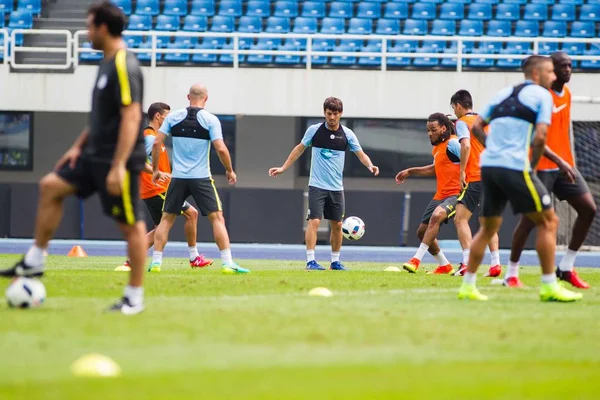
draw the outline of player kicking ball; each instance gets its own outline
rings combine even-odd
[[[459,170],[460,156],[460,146],[454,129],[454,125],[446,115],[441,113],[435,113],[428,116],[427,131],[432,147],[433,164],[405,169],[397,174],[395,179],[397,184],[402,184],[409,176],[436,176],[436,193],[425,209],[416,234],[422,242],[414,256],[407,262],[403,264],[403,268],[410,273],[416,273],[423,257],[427,251],[438,261],[438,266],[431,274],[453,274],[454,270],[438,245],[437,238],[441,224],[446,222],[454,216],[456,209],[457,197],[460,192]]]
[[[558,219],[551,206],[551,199],[544,185],[533,172],[543,154],[546,142],[546,133],[551,121],[553,102],[548,90],[556,78],[553,64],[549,57],[531,56],[522,63],[526,80],[521,84],[503,89],[484,109],[472,125],[472,133],[486,148],[481,155],[481,168],[483,195],[480,229],[473,240],[467,269],[457,298],[484,301],[488,299],[476,289],[476,274],[483,257],[485,249],[502,224],[502,215],[508,201],[516,214],[523,214],[537,226],[536,248],[543,272],[540,293],[541,301],[571,302],[582,298],[581,293],[575,293],[559,285],[554,271],[554,267]],[[489,123],[491,127],[487,137],[484,129]],[[532,153],[530,161],[530,146]]]
[[[549,192],[553,193],[561,201],[566,200],[577,213],[577,217],[574,224],[570,243],[566,252],[556,270],[557,277],[577,288],[588,289],[590,285],[579,277],[574,269],[574,264],[577,253],[584,242],[591,225],[596,214],[596,205],[588,187],[582,176],[575,167],[575,160],[571,138],[571,92],[566,84],[570,81],[572,70],[572,61],[565,52],[555,52],[551,56],[557,78],[552,85],[550,92],[553,99],[552,122],[548,130],[548,136],[546,149],[538,167],[538,176]],[[514,231],[509,266],[504,279],[504,285],[510,287],[523,287],[519,277],[519,260],[527,239],[534,226],[530,220],[522,217]]]
[[[308,200],[309,204],[307,217],[308,221],[305,238],[306,244],[307,270],[326,270],[315,260],[315,250],[317,239],[317,232],[322,218],[330,220],[331,232],[330,240],[331,246],[331,270],[342,270],[346,269],[340,261],[340,252],[342,244],[342,225],[345,209],[343,182],[343,172],[345,160],[345,152],[348,148],[355,154],[364,166],[376,177],[379,173],[379,168],[373,165],[370,159],[362,149],[356,136],[352,130],[340,124],[340,120],[343,114],[343,103],[339,98],[330,97],[325,100],[323,107],[325,118],[325,122],[313,125],[307,129],[301,142],[292,151],[283,166],[269,169],[269,176],[275,177],[285,172],[304,152],[308,147],[312,145],[312,156]]]

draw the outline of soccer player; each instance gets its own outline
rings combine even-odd
[[[458,197],[454,220],[459,241],[463,250],[463,260],[456,275],[464,275],[468,262],[472,237],[469,221],[474,211],[480,207],[481,193],[481,181],[480,156],[484,146],[472,136],[471,128],[477,116],[473,111],[473,102],[471,94],[465,90],[458,90],[451,98],[450,103],[457,118],[456,127],[457,136],[460,143],[460,181],[462,190]],[[489,247],[491,254],[491,264],[486,276],[495,277],[501,274],[498,234],[492,237]]]
[[[547,129],[551,121],[552,107],[552,97],[548,90],[556,78],[552,61],[548,57],[530,56],[524,61],[523,65],[526,81],[516,86],[501,90],[473,123],[472,132],[479,141],[486,146],[481,157],[481,168],[483,191],[481,226],[472,242],[467,271],[458,294],[458,299],[487,300],[476,288],[476,273],[483,256],[485,248],[501,226],[503,210],[509,200],[515,213],[522,213],[537,225],[536,248],[543,271],[540,300],[566,302],[579,300],[582,296],[559,285],[554,270],[554,264],[558,219],[551,206],[550,196],[539,178],[533,173],[544,151]],[[486,136],[484,127],[491,124],[490,133]],[[531,162],[529,156],[530,144],[532,148]]]
[[[152,166],[152,150],[156,135],[170,110],[170,106],[164,103],[152,103],[148,110],[149,125],[144,130],[144,138],[147,160],[144,171],[141,175],[140,187],[141,191],[141,196],[156,227],[160,222],[165,198],[171,175],[171,169],[166,148],[162,144],[159,159],[159,177],[156,183],[152,182],[153,171]],[[198,211],[188,202],[184,201],[181,211],[186,220],[184,230],[188,245],[190,265],[193,268],[202,268],[212,264],[212,260],[204,259],[204,255],[198,254],[196,242]],[[152,247],[154,243],[155,228],[147,233],[148,248]],[[123,266],[116,269],[122,270],[130,268],[128,259]]]
[[[550,92],[553,99],[552,122],[548,130],[548,137],[546,150],[538,166],[538,176],[549,192],[553,192],[559,200],[566,200],[578,213],[573,227],[571,240],[566,253],[560,262],[556,271],[558,278],[578,288],[586,289],[590,286],[579,277],[573,268],[577,253],[585,239],[596,214],[596,205],[588,187],[582,176],[575,167],[571,135],[571,92],[566,84],[570,81],[572,70],[572,61],[565,52],[555,52],[551,56],[557,78],[552,85]],[[534,225],[528,218],[521,218],[514,232],[509,267],[505,276],[504,285],[511,287],[523,286],[518,277],[519,260],[526,241]]]
[[[307,147],[312,146],[311,170],[309,184],[307,226],[305,238],[306,244],[307,270],[325,270],[315,259],[315,250],[317,239],[317,231],[322,218],[330,220],[331,233],[330,237],[331,251],[330,270],[342,270],[346,269],[340,261],[340,254],[342,243],[342,222],[344,217],[345,207],[343,180],[343,172],[345,160],[345,150],[350,149],[375,177],[379,174],[379,168],[373,165],[370,159],[362,149],[356,136],[352,130],[340,124],[340,120],[343,114],[343,103],[339,98],[329,97],[324,102],[323,106],[325,122],[316,124],[309,127],[300,143],[294,148],[283,165],[269,170],[269,176],[275,177],[285,172],[303,153]]]
[[[460,192],[459,170],[460,156],[460,145],[456,136],[453,123],[444,113],[435,113],[428,116],[427,131],[432,147],[433,164],[421,167],[409,168],[398,173],[395,178],[397,184],[401,184],[410,176],[436,176],[436,192],[433,198],[426,207],[416,234],[422,241],[415,255],[407,262],[403,264],[403,268],[410,273],[416,273],[422,259],[428,250],[438,262],[438,267],[431,273],[436,274],[451,274],[455,271],[438,245],[437,238],[441,224],[453,217],[456,211],[457,196]]]
[[[88,34],[93,48],[104,52],[104,58],[99,67],[93,90],[90,124],[57,163],[55,171],[48,174],[40,181],[40,194],[35,231],[35,243],[14,267],[0,271],[0,275],[5,277],[22,276],[34,277],[43,275],[45,259],[44,253],[62,218],[63,204],[66,197],[75,194],[84,199],[98,191],[105,213],[116,220],[128,244],[128,254],[131,261],[131,270],[123,298],[109,309],[127,314],[135,314],[143,311],[143,266],[147,248],[145,223],[140,216],[139,185],[139,175],[145,163],[142,124],[143,75],[135,54],[127,51],[121,35],[125,24],[125,19],[121,10],[109,1],[93,4],[89,9],[87,17]]]
[[[185,200],[191,195],[203,216],[207,216],[213,228],[214,238],[221,253],[223,273],[246,273],[250,271],[237,265],[232,258],[228,233],[226,228],[220,199],[211,174],[209,161],[211,142],[215,147],[218,157],[225,168],[228,181],[233,185],[238,181],[232,165],[230,154],[223,140],[221,123],[217,117],[204,108],[208,99],[208,90],[201,84],[194,84],[190,89],[188,96],[190,106],[170,113],[165,119],[154,141],[152,153],[153,175],[153,182],[157,182],[161,177],[160,166],[160,157],[167,134],[173,137],[173,175],[167,191],[161,220],[156,230],[153,257],[148,271],[160,272],[162,261],[162,253],[168,239],[168,234],[181,210]]]

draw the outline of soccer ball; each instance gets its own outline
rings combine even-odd
[[[365,225],[363,221],[359,218],[354,216],[352,216],[345,219],[342,224],[342,232],[344,236],[347,240],[355,241],[361,239],[365,232]]]
[[[34,308],[42,305],[46,296],[46,290],[44,284],[38,279],[22,277],[17,278],[10,284],[5,293],[6,298],[9,306],[17,308]]]

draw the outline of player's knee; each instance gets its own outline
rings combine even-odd
[[[58,187],[58,183],[59,185],[58,179],[55,174],[48,174],[42,178],[39,183],[39,191],[42,196],[46,196],[55,197]]]
[[[186,210],[185,214],[184,214],[187,219],[191,221],[195,221],[197,220],[199,215],[198,210],[193,207],[191,207]]]
[[[420,225],[416,232],[417,237],[421,240],[422,240],[426,231],[427,227],[428,226],[422,225]]]
[[[447,216],[446,212],[443,210],[436,209],[433,214],[430,220],[429,224],[432,225],[439,225],[443,223],[446,220]]]
[[[225,222],[223,214],[221,211],[216,211],[218,212],[213,212],[208,215],[208,218],[211,224],[225,224]]]
[[[342,227],[342,221],[333,221],[332,220],[331,225],[332,230],[339,231],[341,231]]]

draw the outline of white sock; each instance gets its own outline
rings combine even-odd
[[[505,274],[505,278],[503,279],[509,279],[507,278],[513,277],[517,278],[519,275],[519,262],[515,262],[509,261],[507,270]]]
[[[222,263],[227,265],[233,263],[233,261],[230,249],[224,249],[226,250],[221,250],[221,255]]]
[[[437,261],[439,266],[444,266],[449,264],[449,262],[445,256],[442,250],[440,249],[439,253],[433,256],[436,260]]]
[[[190,246],[188,247],[189,253],[189,257],[191,261],[194,261],[199,255],[198,251],[196,246]]]
[[[547,284],[556,284],[557,282],[557,278],[555,274],[553,273],[549,274],[543,274],[541,279],[542,283]]]
[[[340,260],[340,252],[331,252],[331,261],[332,263],[337,261],[338,263]]]
[[[423,243],[421,243],[416,253],[415,254],[414,258],[417,258],[418,260],[422,260],[423,257],[428,250],[429,248],[429,246]]]
[[[138,305],[143,303],[144,292],[143,287],[134,287],[127,285],[124,292],[124,296],[128,298],[129,301],[132,306]]]
[[[313,261],[315,261],[315,250],[306,250],[306,253],[307,263]]]
[[[567,250],[565,254],[561,260],[559,265],[559,269],[562,271],[572,271],[574,267],[575,258],[576,258],[578,252],[568,249]]]
[[[474,285],[476,282],[476,275],[475,273],[465,272],[463,279],[463,283],[466,284],[470,284]]]
[[[156,249],[153,253],[152,259],[152,263],[157,264],[162,264],[162,260],[163,254],[161,251],[156,251]]]
[[[499,250],[496,250],[491,252],[491,266],[495,266],[500,264],[500,255]]]
[[[465,265],[469,265],[468,264],[470,253],[470,249],[466,249],[464,250],[463,251],[463,259],[462,263]]]
[[[27,252],[25,256],[25,264],[32,267],[38,267],[44,265],[45,258],[44,253],[44,249],[38,247],[34,245]]]

